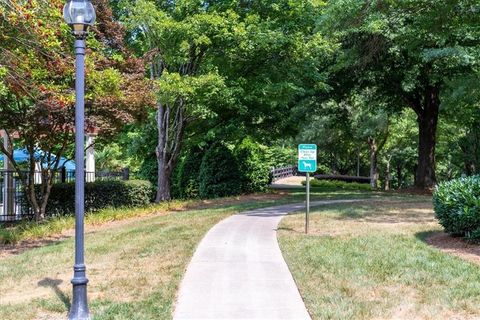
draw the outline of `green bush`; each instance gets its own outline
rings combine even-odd
[[[197,147],[192,147],[189,151],[186,156],[180,164],[178,180],[178,185],[180,197],[184,199],[195,198],[199,198],[199,174],[203,156],[204,156],[205,152],[201,149]]]
[[[120,180],[116,181],[98,181],[85,184],[85,212],[97,211],[104,208],[111,207],[115,208],[120,207],[132,207],[143,206],[149,204],[153,196],[153,190],[152,185],[149,181],[139,180],[131,180],[125,181]],[[53,185],[47,205],[47,216],[58,215],[65,215],[74,214],[75,206],[74,207],[75,197],[75,183],[62,183]]]
[[[436,188],[433,195],[433,202],[436,217],[444,228],[446,232],[472,239],[480,239],[480,176],[473,176],[464,178],[456,179],[446,182],[440,183]]]
[[[323,180],[311,179],[310,182],[311,187],[322,188],[322,189],[333,190],[339,190],[337,189],[346,190],[372,190],[370,185],[366,183],[364,185],[363,183],[349,182],[330,180]],[[302,183],[304,186],[306,183],[304,180]]]
[[[241,187],[240,174],[237,161],[231,151],[222,143],[215,143],[206,152],[201,164],[199,176],[199,194],[201,198],[211,198],[227,196],[239,194],[241,191]]]
[[[264,153],[260,145],[248,138],[245,138],[235,151],[235,155],[238,163],[241,177],[241,187],[242,191],[248,193],[261,191],[265,191],[270,181],[270,169]]]
[[[296,164],[297,158],[297,149],[292,147],[272,146],[268,146],[260,145],[260,148],[264,149],[266,159],[270,168],[277,168],[284,167]]]
[[[158,164],[157,160],[156,155],[155,153],[152,153],[145,155],[139,171],[137,175],[139,179],[151,181],[152,185],[156,187],[158,176]]]

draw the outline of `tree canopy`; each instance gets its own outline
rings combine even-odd
[[[315,0],[206,1],[188,0],[93,0],[98,19],[87,40],[87,127],[100,131],[99,147],[105,156],[102,167],[128,165],[157,182],[157,201],[171,199],[170,187],[175,181],[181,163],[188,158],[189,167],[199,168],[201,159],[194,163],[193,150],[207,150],[214,142],[232,150],[245,141],[256,153],[268,146],[280,154],[275,161],[270,154],[254,156],[272,163],[285,163],[299,142],[317,143],[319,147],[319,172],[370,176],[372,186],[430,188],[439,180],[478,173],[480,169],[479,100],[480,9],[477,0],[403,0],[399,1]],[[4,0],[0,6],[0,128],[19,135],[19,144],[61,155],[72,148],[74,90],[72,38],[61,16],[62,1],[30,1]]]

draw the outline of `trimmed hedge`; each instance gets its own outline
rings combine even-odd
[[[201,164],[199,176],[199,194],[201,198],[212,198],[228,196],[240,194],[241,190],[241,178],[237,162],[232,152],[223,143],[215,143],[206,152]]]
[[[337,189],[346,190],[366,190],[371,191],[372,189],[370,185],[368,184],[352,182],[348,182],[332,180],[321,180],[311,179],[310,182],[310,186],[313,187],[325,189],[330,190],[339,190]],[[304,185],[307,183],[304,181],[302,181],[302,185]]]
[[[129,180],[127,181],[119,180],[113,181],[98,181],[85,184],[85,211],[90,212],[97,211],[104,208],[111,207],[132,207],[145,206],[151,202],[153,195],[153,190],[152,185],[149,181],[141,180]],[[74,214],[75,210],[74,202],[75,202],[75,183],[61,183],[53,185],[47,206],[47,216],[58,215],[69,215]]]
[[[433,202],[436,217],[441,225],[444,227],[445,231],[454,235],[463,236],[470,239],[480,239],[480,176],[473,176],[469,177],[456,179],[446,182],[440,183],[436,188],[433,195]]]

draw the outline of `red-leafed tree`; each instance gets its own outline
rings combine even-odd
[[[44,219],[47,202],[61,158],[73,143],[74,123],[74,73],[73,38],[68,27],[63,21],[61,12],[64,2],[60,0],[31,0],[27,1],[5,0],[0,4],[0,114],[0,125],[11,142],[13,133],[18,136],[16,144],[24,147],[28,152],[28,162],[19,164],[13,156],[13,151],[0,140],[0,150],[10,161],[26,188],[25,192],[37,221]],[[93,2],[98,13],[99,19],[87,40],[86,85],[86,128],[94,128],[103,136],[108,136],[114,133],[126,123],[130,122],[143,115],[146,106],[152,104],[148,82],[144,81],[144,69],[142,61],[132,57],[122,44],[124,29],[113,20],[111,11],[106,0],[98,0]],[[42,164],[42,184],[36,188],[34,182],[35,166],[38,162]]]

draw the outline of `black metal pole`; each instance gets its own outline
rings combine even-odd
[[[71,308],[68,318],[71,320],[86,320],[90,319],[87,300],[87,286],[88,280],[86,277],[86,269],[84,261],[84,181],[85,183],[84,169],[84,84],[85,38],[75,39],[76,73],[75,85],[76,93],[75,118],[75,221],[75,254],[74,275],[71,281],[73,288],[73,296]]]

